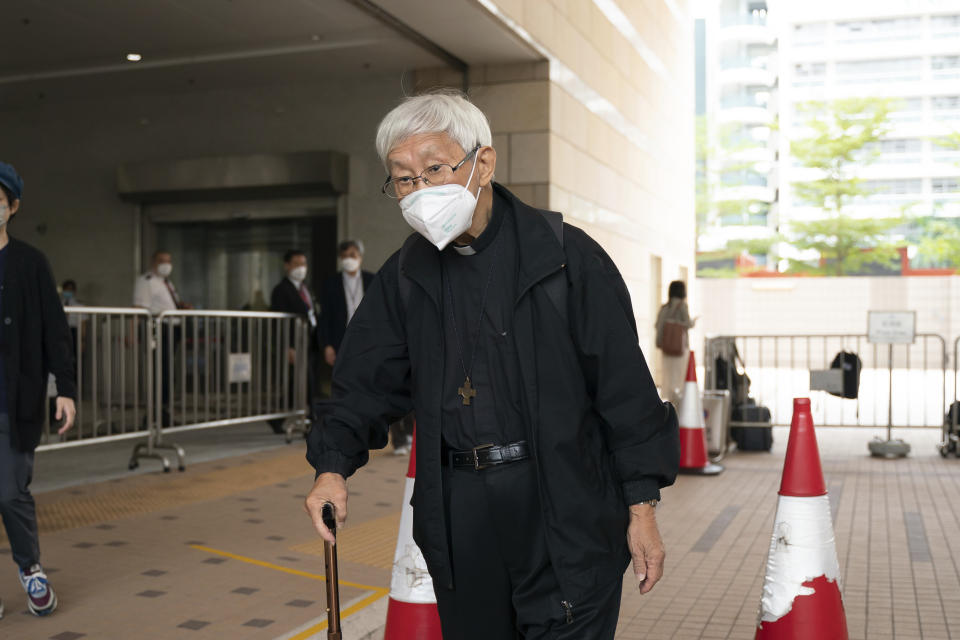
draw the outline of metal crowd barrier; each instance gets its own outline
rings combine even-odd
[[[134,470],[142,459],[156,459],[169,471],[172,465],[162,451],[173,451],[179,470],[185,470],[184,448],[165,441],[164,435],[186,430],[225,426],[273,419],[283,421],[288,441],[307,428],[309,334],[306,323],[294,314],[217,311],[173,311],[154,317],[142,308],[71,307],[65,308],[74,337],[77,385],[77,415],[75,427],[60,437],[53,413],[54,381],[50,381],[48,410],[39,451],[132,438],[146,439],[134,447],[128,466]]]
[[[308,371],[307,353],[309,337],[306,324],[296,315],[283,313],[179,310],[160,313],[154,322],[156,350],[153,376],[155,381],[154,428],[147,442],[137,446],[131,466],[137,457],[155,457],[156,450],[173,450],[180,470],[184,469],[184,451],[178,444],[164,442],[164,435],[187,430],[217,427],[269,420],[283,420],[288,442],[294,432],[306,430]]]
[[[792,417],[792,399],[799,396],[811,396],[815,423],[820,426],[943,428],[943,419],[948,400],[956,396],[957,386],[956,376],[951,390],[947,377],[948,357],[944,338],[935,334],[918,334],[913,344],[883,345],[870,343],[865,335],[848,334],[844,335],[785,335],[723,336],[708,338],[705,342],[705,385],[707,389],[731,388],[731,380],[723,378],[733,372],[728,366],[722,373],[718,368],[718,357],[733,365],[737,353],[743,363],[735,365],[752,380],[749,395],[759,405],[769,407],[773,425],[789,425]],[[810,392],[810,370],[828,369],[839,351],[855,352],[863,362],[857,399],[845,399],[822,392]]]
[[[97,442],[143,437],[149,432],[153,398],[149,390],[153,387],[151,338],[152,318],[146,310],[137,308],[69,307],[65,309],[74,340],[75,368],[77,384],[77,413],[75,427],[62,436],[58,435],[51,402],[47,404],[50,415],[46,419],[38,450],[49,450]],[[51,379],[48,395],[51,399],[56,395]]]

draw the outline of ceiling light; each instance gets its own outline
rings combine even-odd
[[[132,62],[137,62],[141,61],[142,57],[141,54],[137,53],[128,53],[126,56],[126,60]]]

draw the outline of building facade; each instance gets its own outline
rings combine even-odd
[[[960,130],[960,0],[919,0],[908,2],[889,0],[810,1],[798,2],[783,0],[771,3],[780,31],[781,158],[790,158],[789,141],[803,136],[805,115],[798,109],[804,102],[866,96],[891,99],[890,129],[883,139],[865,149],[875,160],[855,170],[869,194],[854,201],[849,208],[850,215],[866,218],[893,217],[906,213],[960,218],[960,149],[950,149],[938,143],[944,136]],[[789,184],[814,177],[809,171],[788,160],[781,165],[782,184],[780,209],[782,221],[818,219],[824,213],[797,199]]]
[[[777,35],[769,19],[767,2],[763,0],[721,0],[709,4],[703,20],[703,40],[705,72],[697,81],[704,84],[705,106],[705,121],[699,124],[705,131],[705,152],[707,168],[706,215],[701,225],[699,250],[707,254],[721,252],[732,243],[770,238],[776,230],[778,189],[776,120],[777,116]],[[766,255],[758,255],[761,263]]]

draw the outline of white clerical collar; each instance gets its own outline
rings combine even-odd
[[[350,275],[347,271],[343,270],[342,273],[344,279],[355,280],[361,277],[361,272],[359,269],[354,275]]]
[[[454,244],[452,246],[455,251],[459,254],[465,256],[469,256],[476,255],[476,251],[471,245],[459,246]]]

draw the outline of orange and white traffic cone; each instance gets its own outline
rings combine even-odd
[[[696,367],[694,354],[691,350],[688,362],[688,367],[684,391],[680,404],[679,419],[679,429],[681,449],[680,466],[679,471],[686,474],[713,475],[719,474],[725,469],[721,466],[710,462],[707,456],[707,451],[704,414],[696,374]]]
[[[412,537],[413,514],[410,502],[413,491],[416,465],[416,434],[414,430],[404,495],[398,538],[393,567],[384,640],[442,640],[441,628],[432,580],[421,552]]]
[[[780,490],[773,534],[770,546],[755,640],[795,640],[815,638],[819,640],[847,640],[848,635],[840,588],[840,574],[828,497],[821,466],[810,408],[810,399],[796,398]]]

